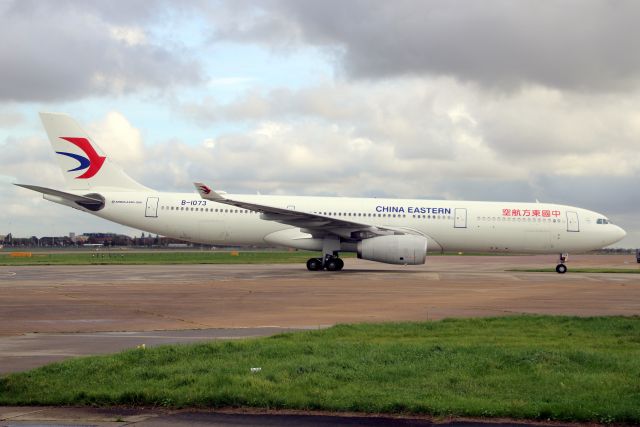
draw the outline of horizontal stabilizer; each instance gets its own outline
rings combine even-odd
[[[53,196],[59,197],[73,202],[80,203],[88,205],[100,205],[104,203],[104,201],[98,198],[91,197],[82,195],[78,195],[44,187],[16,183],[14,185],[28,189],[48,195]]]

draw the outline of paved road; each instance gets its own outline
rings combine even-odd
[[[640,276],[629,274],[558,274],[514,272],[507,269],[555,266],[555,257],[448,257],[429,257],[426,266],[389,266],[352,259],[346,260],[346,270],[338,273],[307,272],[303,265],[69,266],[0,267],[0,373],[26,369],[54,360],[80,355],[112,352],[142,344],[151,345],[166,343],[267,335],[286,330],[324,327],[335,323],[400,320],[423,320],[459,316],[488,316],[522,313],[585,315],[640,315]],[[432,425],[429,419],[403,419],[265,414],[228,414],[184,411],[172,412],[115,409],[17,408],[0,408],[0,425],[201,425],[310,425]],[[571,258],[570,267],[594,267],[640,268],[630,256],[577,256]],[[492,424],[456,421],[445,425],[467,426]]]
[[[389,266],[348,258],[345,272],[307,272],[303,265],[81,266],[0,267],[0,336],[26,333],[139,331],[279,326],[284,327],[318,327],[347,322],[422,320],[456,316],[490,316],[514,313],[532,313],[586,315],[640,315],[640,276],[633,274],[532,273],[505,271],[511,269],[554,265],[554,257],[430,257],[426,266]],[[640,268],[631,257],[605,256],[572,257],[570,266],[606,266]]]
[[[633,274],[569,274],[512,272],[504,270],[552,265],[555,257],[466,257],[446,256],[429,258],[426,266],[390,266],[353,259],[346,260],[346,271],[335,273],[306,271],[303,265],[236,265],[68,266],[0,267],[0,373],[31,368],[55,360],[80,355],[113,352],[144,343],[150,345],[228,337],[232,338],[273,334],[285,328],[300,329],[325,327],[336,323],[399,320],[423,320],[457,316],[489,316],[519,313],[590,315],[640,315],[640,276]],[[578,256],[571,259],[571,266],[603,266],[639,268],[632,256]]]
[[[68,426],[72,425],[95,426],[126,426],[133,425],[138,427],[149,426],[226,426],[230,427],[247,426],[263,427],[282,426],[318,427],[333,426],[368,426],[372,427],[387,426],[426,427],[430,426],[447,427],[459,427],[518,426],[545,427],[544,423],[515,423],[504,420],[500,422],[489,422],[466,420],[440,421],[436,422],[427,418],[366,417],[361,415],[339,416],[316,414],[285,414],[261,413],[237,414],[207,411],[171,411],[115,408],[111,409],[91,408],[10,407],[0,407],[0,426]],[[553,423],[548,426],[561,427],[569,424]]]

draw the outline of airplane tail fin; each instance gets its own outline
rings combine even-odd
[[[68,115],[60,113],[40,113],[40,117],[56,155],[58,163],[62,170],[65,178],[67,188],[73,190],[86,190],[100,188],[107,188],[128,191],[150,190],[148,188],[140,184],[127,175],[120,167],[110,161],[108,157],[78,124],[75,120]]]

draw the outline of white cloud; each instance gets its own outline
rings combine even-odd
[[[174,46],[165,46],[147,39],[144,27],[152,25],[162,13],[152,5],[141,5],[134,2],[127,2],[127,8],[102,7],[95,2],[73,1],[7,1],[0,10],[0,52],[0,101],[44,101],[77,99],[87,96],[132,93],[147,89],[164,89],[182,84],[196,84],[203,81],[200,64],[182,45],[180,51]],[[128,8],[134,17],[137,6],[148,11],[137,14],[140,21],[135,25],[122,19],[115,11],[123,12]]]
[[[86,129],[93,139],[104,151],[108,152],[112,160],[125,167],[137,168],[144,165],[145,151],[140,130],[136,128],[120,113],[116,111],[111,111],[106,115],[104,119],[98,122],[90,124]]]
[[[122,41],[129,46],[133,46],[147,44],[147,38],[145,32],[142,28],[138,27],[130,26],[109,26],[110,33],[111,37],[118,41]]]
[[[461,177],[489,177],[495,179],[523,179],[540,174],[603,175],[630,175],[638,172],[640,157],[632,154],[640,148],[639,98],[634,92],[625,97],[597,94],[592,96],[569,94],[541,87],[534,87],[508,95],[482,91],[471,85],[460,84],[450,79],[398,79],[383,83],[328,83],[295,91],[278,89],[266,92],[253,91],[228,104],[215,104],[206,99],[200,104],[192,103],[176,107],[184,116],[205,124],[222,120],[261,124],[256,133],[282,138],[286,135],[296,143],[311,144],[319,130],[308,130],[310,124],[331,128],[335,134],[349,141],[361,139],[369,142],[370,149],[379,149],[384,146],[393,147],[394,158],[412,163],[420,162],[427,176],[441,176],[448,172]],[[324,156],[318,155],[315,162],[322,163]]]
[[[216,77],[212,78],[208,81],[208,85],[214,87],[223,86],[221,87],[230,86],[246,86],[256,81],[256,79],[252,77],[236,76],[229,77]]]

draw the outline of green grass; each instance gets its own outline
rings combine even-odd
[[[0,265],[87,265],[96,264],[100,265],[111,264],[125,265],[130,264],[134,265],[138,264],[260,264],[283,263],[304,263],[308,258],[321,255],[317,253],[304,251],[269,251],[239,252],[237,256],[233,256],[230,252],[170,252],[158,251],[156,252],[102,252],[58,253],[44,253],[33,252],[31,257],[11,257],[9,252],[0,254]],[[343,257],[350,257],[354,254],[344,254]]]
[[[567,271],[570,273],[611,273],[634,274],[640,274],[640,268],[634,269],[626,268],[607,268],[599,267],[597,268],[571,268]],[[536,268],[534,269],[510,269],[505,271],[516,272],[551,272],[556,273],[555,268]]]
[[[131,350],[115,355],[75,359],[0,378],[0,405],[157,405],[171,407],[245,407],[417,414],[440,416],[503,417],[547,420],[640,423],[640,318],[609,317],[583,318],[537,316],[520,316],[486,319],[447,320],[435,322],[343,325],[324,330],[280,335],[267,338]],[[263,368],[259,373],[250,373],[252,367]]]

